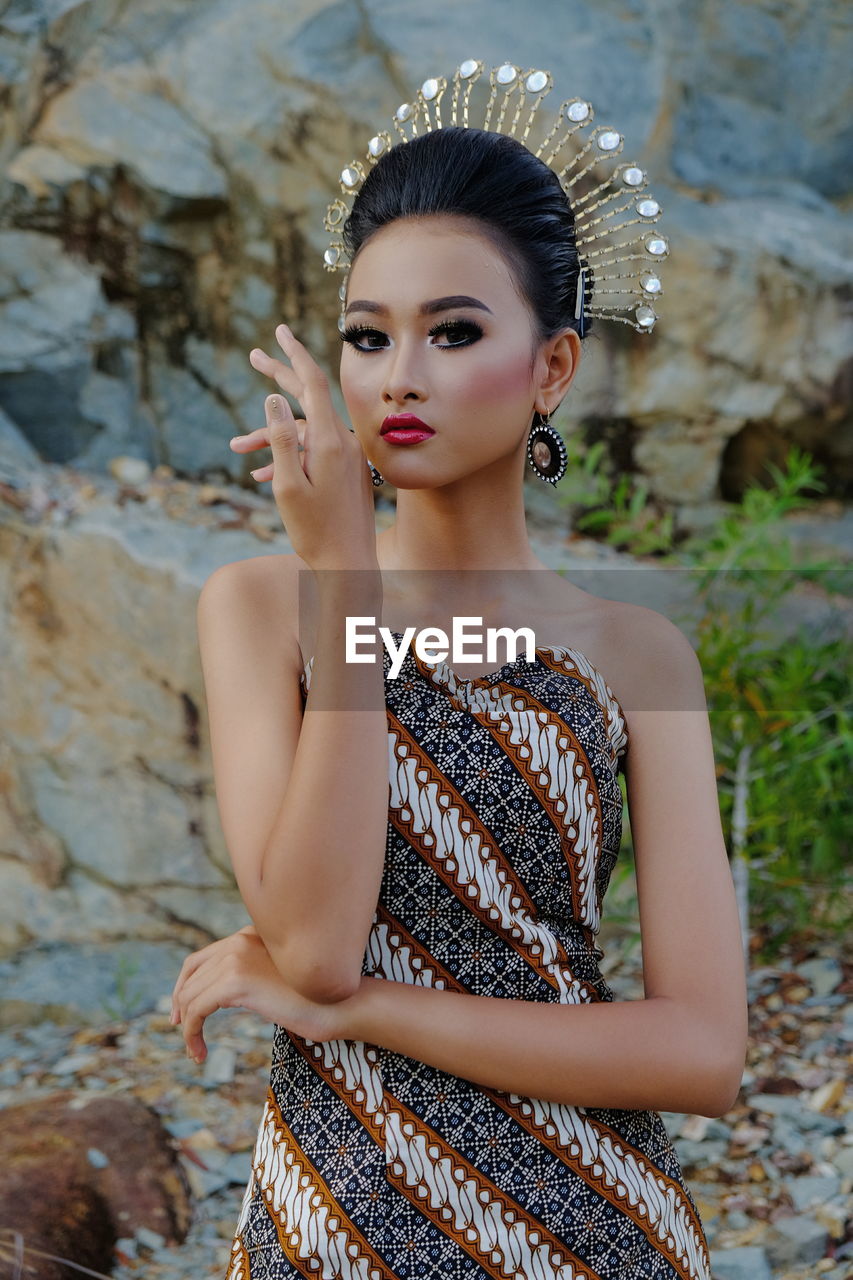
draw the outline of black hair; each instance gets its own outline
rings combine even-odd
[[[351,260],[377,230],[399,219],[440,214],[463,215],[478,220],[481,229],[507,261],[534,317],[539,342],[569,327],[580,333],[580,323],[574,315],[581,260],[576,246],[574,212],[555,172],[515,137],[474,128],[446,126],[398,143],[383,154],[368,172],[342,228],[342,240]],[[588,294],[592,287],[592,275],[586,263]],[[583,332],[588,333],[592,324],[586,319]]]

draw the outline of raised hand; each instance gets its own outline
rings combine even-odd
[[[276,328],[276,338],[290,365],[256,348],[249,354],[252,367],[274,379],[279,387],[296,398],[305,412],[304,423],[298,424],[284,396],[270,395],[265,402],[267,427],[230,442],[240,452],[270,446],[274,461],[252,473],[258,481],[270,479],[275,502],[295,552],[312,568],[377,568],[377,559],[372,479],[364,452],[357,439],[334,410],[326,374],[285,324]]]

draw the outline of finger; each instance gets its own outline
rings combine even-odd
[[[207,1017],[219,1008],[223,1007],[223,974],[220,966],[208,967],[200,973],[196,974],[184,993],[178,1011],[178,1020],[188,1056],[197,1060],[199,1054],[205,1051],[203,1032],[203,1026]]]
[[[224,938],[213,942],[187,956],[184,961],[172,991],[170,1017],[173,1022],[178,1011],[181,998],[187,983],[199,969],[203,965],[209,961],[221,946]]]
[[[228,445],[235,453],[247,454],[253,450],[257,450],[269,447],[269,431],[267,427],[263,427],[243,435],[232,437]],[[300,447],[304,447],[306,419],[300,418],[294,418],[297,427],[298,437]]]
[[[282,349],[291,361],[293,368],[303,384],[303,390],[300,401],[306,411],[306,416],[310,422],[315,423],[321,435],[341,438],[344,430],[337,416],[331,399],[329,379],[304,346],[293,334],[287,325],[281,323],[276,329],[276,337]]]
[[[308,483],[299,457],[299,442],[296,421],[286,400],[281,395],[270,395],[265,402],[271,449],[273,453],[272,477],[279,492],[286,489],[297,490]]]
[[[217,1010],[233,1007],[237,1002],[233,971],[230,967],[219,962],[215,962],[201,974],[197,975],[187,996],[182,1012],[182,1023],[183,1037],[188,1055],[199,1063],[206,1055],[206,1047],[202,1029],[207,1018]]]
[[[303,389],[295,370],[278,359],[270,356],[261,349],[257,348],[251,351],[249,358],[252,365],[257,371],[273,378],[281,389],[294,397],[301,406]]]

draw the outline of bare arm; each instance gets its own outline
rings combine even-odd
[[[581,1005],[536,1004],[364,977],[352,1000],[340,1007],[340,1035],[377,1044],[493,1088],[575,1105],[660,1109],[721,1116],[733,1105],[740,1087],[747,1045],[746,984],[734,890],[721,828],[711,739],[700,665],[686,637],[662,616],[644,609],[632,617],[631,642],[637,655],[635,672],[624,697],[629,733],[626,779],[636,862],[643,949],[645,999]]]
[[[342,1020],[336,1036],[379,1045],[490,1088],[576,1106],[666,1110],[719,1117],[731,1108],[741,1085],[741,1072],[723,1061],[710,1029],[681,1005],[664,997],[574,1005],[496,998],[362,976],[359,991],[341,1007]]]
[[[381,588],[379,574],[364,569],[350,574],[319,573],[319,627],[311,685],[303,716],[299,680],[301,662],[296,637],[296,557],[279,558],[288,590],[271,591],[270,566],[261,559],[221,567],[204,583],[197,609],[199,643],[208,708],[217,800],[222,828],[243,901],[277,969],[307,998],[323,1002],[344,999],[358,986],[364,953],[377,902],[385,852],[388,804],[387,728],[381,655],[374,664],[346,664],[343,649],[344,619],[347,614],[381,615]]]

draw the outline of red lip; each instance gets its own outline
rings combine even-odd
[[[380,429],[381,436],[392,430],[417,429],[433,434],[433,429],[413,414],[390,415],[385,418]]]

